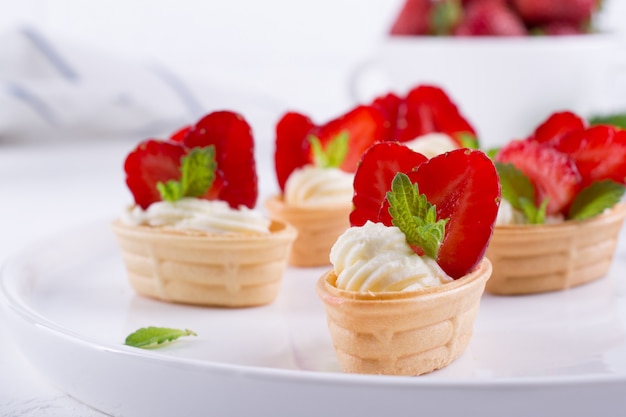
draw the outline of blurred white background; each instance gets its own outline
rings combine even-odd
[[[258,93],[289,102],[289,106],[326,118],[345,110],[350,103],[347,95],[346,80],[354,63],[367,56],[386,31],[401,4],[401,0],[330,0],[312,1],[268,0],[264,1],[244,0],[215,1],[185,0],[121,0],[99,1],[64,0],[0,0],[0,30],[7,31],[24,24],[36,27],[48,36],[60,37],[89,47],[141,62],[160,62],[178,73],[248,92]]]
[[[64,39],[95,49],[140,62],[158,62],[181,74],[196,77],[209,83],[222,85],[279,99],[291,108],[303,110],[321,120],[345,111],[351,103],[346,88],[349,75],[354,65],[369,55],[385,35],[403,0],[323,0],[313,1],[271,0],[260,1],[250,0],[120,0],[98,1],[64,0],[0,0],[0,33],[24,25],[34,26],[47,35]],[[605,0],[604,11],[599,24],[605,30],[626,32],[626,0]]]

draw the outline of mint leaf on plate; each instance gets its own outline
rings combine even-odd
[[[141,328],[127,336],[124,343],[129,346],[141,348],[150,348],[157,347],[166,342],[170,342],[184,336],[196,336],[196,333],[187,329],[183,330],[171,328],[159,327],[150,326],[150,327]]]

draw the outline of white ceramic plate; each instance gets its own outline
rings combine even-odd
[[[136,296],[127,283],[123,265],[107,220],[75,229],[31,247],[5,264],[0,285],[1,299],[11,330],[25,355],[50,381],[75,398],[114,416],[353,416],[455,416],[461,413],[484,416],[623,416],[626,412],[626,283],[626,250],[620,246],[610,275],[591,284],[558,293],[517,297],[484,296],[471,344],[461,358],[443,370],[419,377],[402,377],[350,375],[339,372],[327,331],[323,309],[314,292],[314,283],[326,268],[287,270],[281,292],[273,306],[234,310],[170,305]],[[190,328],[199,336],[184,338],[160,349],[144,350],[123,346],[126,335],[140,327],[151,325]]]

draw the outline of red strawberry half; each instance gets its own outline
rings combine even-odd
[[[418,184],[420,193],[424,194],[429,202],[436,206],[438,219],[448,218],[444,239],[441,245],[437,261],[443,270],[453,278],[460,278],[472,270],[482,260],[492,234],[500,199],[500,185],[495,167],[491,160],[481,151],[465,149],[459,149],[435,157],[420,165],[416,172],[407,174],[411,181]]]
[[[542,143],[552,144],[556,143],[564,136],[576,130],[584,129],[586,124],[584,120],[577,115],[571,112],[566,111],[552,114],[549,118],[539,125],[531,136],[532,140]]]
[[[397,135],[396,131],[398,127],[398,121],[400,118],[404,119],[404,115],[406,111],[406,107],[404,98],[402,98],[391,92],[385,95],[375,98],[371,105],[382,113],[384,117],[384,127],[385,133],[381,139],[381,141],[390,141],[397,140]],[[401,112],[403,116],[399,116]]]
[[[545,212],[550,215],[564,212],[572,202],[580,188],[581,180],[580,175],[572,159],[566,155],[551,147],[532,140],[512,141],[500,150],[496,157],[497,162],[510,163],[525,174],[535,187],[535,203],[538,207],[545,198],[550,198]]]
[[[150,139],[140,143],[127,157],[124,164],[124,168],[126,175],[126,183],[134,198],[135,204],[145,209],[151,204],[162,199],[156,185],[160,182],[164,183],[170,180],[178,180],[181,175],[180,169],[181,159],[187,152],[186,148],[180,143]]]
[[[280,119],[276,126],[276,144],[274,158],[276,175],[280,189],[284,190],[285,183],[290,175],[295,169],[310,163],[312,159],[309,140],[307,140],[308,136],[315,126],[311,120],[306,116],[295,112],[289,112]]]
[[[190,131],[192,126],[188,125],[181,128],[175,132],[171,135],[169,140],[175,142],[183,143],[185,139],[188,135]]]
[[[376,107],[363,105],[355,108],[340,117],[320,126],[313,124],[309,118],[301,114],[292,112],[284,115],[276,125],[275,167],[277,178],[280,187],[284,192],[284,186],[290,174],[297,168],[313,162],[309,139],[311,135],[318,137],[322,145],[325,146],[343,132],[348,133],[348,153],[340,168],[347,172],[354,172],[363,152],[374,143],[385,137],[385,119],[382,113]]]
[[[350,222],[352,226],[362,226],[368,220],[379,221],[379,213],[386,198],[386,194],[391,188],[391,184],[394,177],[398,172],[408,173],[413,171],[428,159],[425,156],[416,152],[405,146],[395,142],[384,142],[372,146],[364,153],[354,178],[354,194],[353,201],[354,209],[350,215]],[[382,221],[387,225],[392,225],[390,221]]]
[[[385,140],[396,140],[402,142],[410,141],[420,136],[430,133],[445,133],[458,143],[459,147],[463,146],[461,138],[464,134],[476,139],[476,133],[474,128],[460,112],[458,108],[442,88],[429,85],[420,85],[409,91],[406,97],[401,98],[392,93],[375,99],[371,106],[379,108],[386,117],[388,125]]]
[[[189,148],[215,145],[217,167],[216,178],[207,198],[216,198],[228,202],[232,208],[237,208],[242,205],[252,208],[255,206],[258,195],[258,182],[254,154],[254,143],[251,128],[241,115],[228,111],[218,111],[205,116],[193,126],[184,139],[184,144]]]
[[[585,129],[579,129],[561,137],[554,145],[555,149],[569,156],[574,162],[581,176],[583,187],[600,180],[609,179],[622,184],[626,183],[626,130],[618,129],[611,126],[598,125]]]
[[[380,111],[371,106],[362,105],[355,108],[346,114],[319,127],[313,132],[320,140],[323,146],[343,132],[347,132],[349,136],[348,149],[348,153],[343,163],[340,168],[347,172],[355,172],[359,161],[362,155],[373,143],[381,141],[385,134],[385,119]]]
[[[390,190],[392,179],[398,171],[408,175],[411,181],[418,184],[419,191],[425,195],[430,203],[436,205],[438,219],[449,218],[444,239],[440,248],[437,261],[444,271],[455,279],[465,275],[479,263],[485,252],[492,233],[499,205],[500,187],[495,167],[489,158],[480,151],[460,149],[429,159],[401,145],[391,143],[375,144],[366,153],[355,175],[355,187],[354,210],[351,216],[351,222],[353,226],[363,225],[367,220],[391,225],[387,211],[386,192]],[[417,248],[413,248],[418,253],[422,252]]]

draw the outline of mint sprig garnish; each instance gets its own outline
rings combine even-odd
[[[320,168],[339,168],[344,161],[348,153],[348,144],[349,136],[346,131],[343,131],[328,142],[325,148],[322,145],[318,137],[312,135],[308,138],[313,154],[314,165]]]
[[[149,348],[158,347],[166,342],[170,342],[184,336],[196,336],[196,333],[187,329],[183,330],[171,328],[159,327],[150,327],[141,328],[127,336],[125,340],[125,345],[141,348]]]
[[[161,197],[165,201],[174,202],[179,200],[184,197],[197,197],[206,193],[213,183],[217,166],[215,158],[215,147],[211,145],[203,148],[194,148],[186,155],[181,158],[181,176],[180,180],[170,180],[165,183],[159,182],[156,185]]]
[[[624,185],[611,180],[596,181],[579,192],[575,198],[568,212],[567,219],[582,220],[590,218],[600,214],[605,210],[612,207],[620,201],[624,194],[626,189]]]
[[[496,162],[495,164],[500,180],[502,197],[508,201],[514,209],[521,211],[525,216],[530,224],[544,224],[548,199],[546,199],[537,207],[535,203],[535,187],[526,175],[512,164],[507,164]]]
[[[387,199],[390,205],[389,212],[392,217],[392,224],[400,229],[405,235],[408,244],[419,246],[426,255],[436,260],[438,256],[439,249],[443,240],[446,226],[448,219],[437,220],[436,207],[428,202],[425,195],[419,193],[418,185],[412,183],[407,175],[403,173],[397,173],[392,182],[391,191],[387,193]]]

